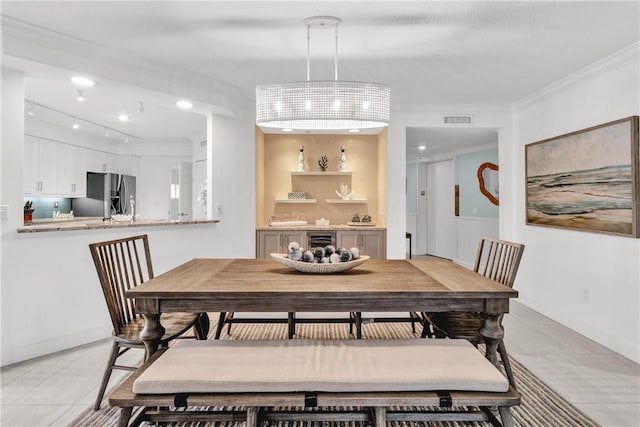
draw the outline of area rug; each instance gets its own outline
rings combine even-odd
[[[519,391],[522,396],[522,404],[511,409],[515,424],[519,427],[595,427],[600,426],[544,384],[513,358],[510,358]],[[259,339],[287,339],[286,325],[263,324],[234,324],[229,335],[226,326],[220,339],[242,340]],[[296,339],[347,339],[354,337],[348,333],[348,324],[298,324],[296,328]],[[100,410],[87,409],[69,425],[76,427],[102,426],[104,427],[117,426],[120,408],[109,407],[106,398]],[[363,339],[402,339],[420,337],[412,332],[407,324],[393,323],[376,323],[363,325]],[[487,427],[490,423],[476,422],[389,422],[388,427]],[[312,422],[302,420],[295,422],[274,422],[273,427],[312,427]],[[364,427],[363,423],[352,422],[348,423],[323,423],[323,426],[338,427]],[[188,423],[170,424],[176,427],[214,427],[214,423]],[[217,423],[216,427],[244,427],[244,423],[229,422],[227,423]],[[214,324],[211,330],[215,330]]]

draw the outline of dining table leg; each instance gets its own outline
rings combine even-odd
[[[146,359],[152,356],[158,349],[161,338],[164,337],[165,329],[160,322],[160,314],[142,313],[142,315],[145,320],[145,325],[140,334],[140,337],[145,345],[146,353]]]
[[[486,312],[484,324],[480,330],[480,334],[484,339],[486,346],[486,350],[485,355],[488,360],[492,362],[495,366],[499,367],[499,363],[497,355],[498,344],[504,339],[504,330],[500,323],[501,314],[487,313]]]
[[[146,359],[152,356],[158,349],[160,341],[165,334],[165,330],[160,321],[160,316],[161,314],[158,309],[158,305],[157,301],[150,299],[140,299],[136,301],[136,311],[142,315],[145,321],[143,329],[140,333],[140,337],[145,346],[146,352]]]

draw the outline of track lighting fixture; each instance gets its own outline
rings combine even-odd
[[[137,110],[139,113],[144,113],[144,105],[142,101],[138,101],[138,105]]]
[[[89,129],[93,126],[99,129],[103,129],[105,137],[109,138],[111,134],[124,136],[124,142],[127,143],[134,139],[138,139],[139,137],[96,122],[78,117],[48,106],[27,99],[25,100],[26,108],[26,114],[33,117],[36,107],[45,110],[47,110],[65,117],[72,120],[72,124],[71,126],[74,130],[78,130],[80,127],[80,122],[86,124],[91,125],[85,128]]]

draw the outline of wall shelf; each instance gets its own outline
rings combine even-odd
[[[290,171],[291,175],[293,176],[298,175],[315,176],[319,176],[323,175],[328,176],[351,176],[353,172],[349,171],[345,172],[329,171],[321,172],[323,171],[307,171],[303,172],[295,171]]]
[[[282,203],[303,204],[313,204],[317,203],[317,199],[299,199],[297,200],[293,199],[281,198],[277,198],[275,199],[276,203]]]
[[[330,204],[345,204],[362,203],[366,203],[369,201],[366,199],[352,199],[348,200],[338,199],[326,199],[326,202]]]

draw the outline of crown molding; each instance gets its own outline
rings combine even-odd
[[[147,60],[134,55],[3,15],[1,19],[1,27],[3,43],[2,54],[73,71],[86,73],[122,83],[173,95],[187,97],[210,106],[213,113],[228,115],[237,108],[244,109],[252,101],[243,98],[240,91],[235,87],[202,74]]]
[[[568,88],[584,82],[592,80],[640,60],[640,42],[636,42],[631,45],[616,52],[542,89],[512,104],[511,107],[512,111],[516,111],[544,98],[548,97]]]

